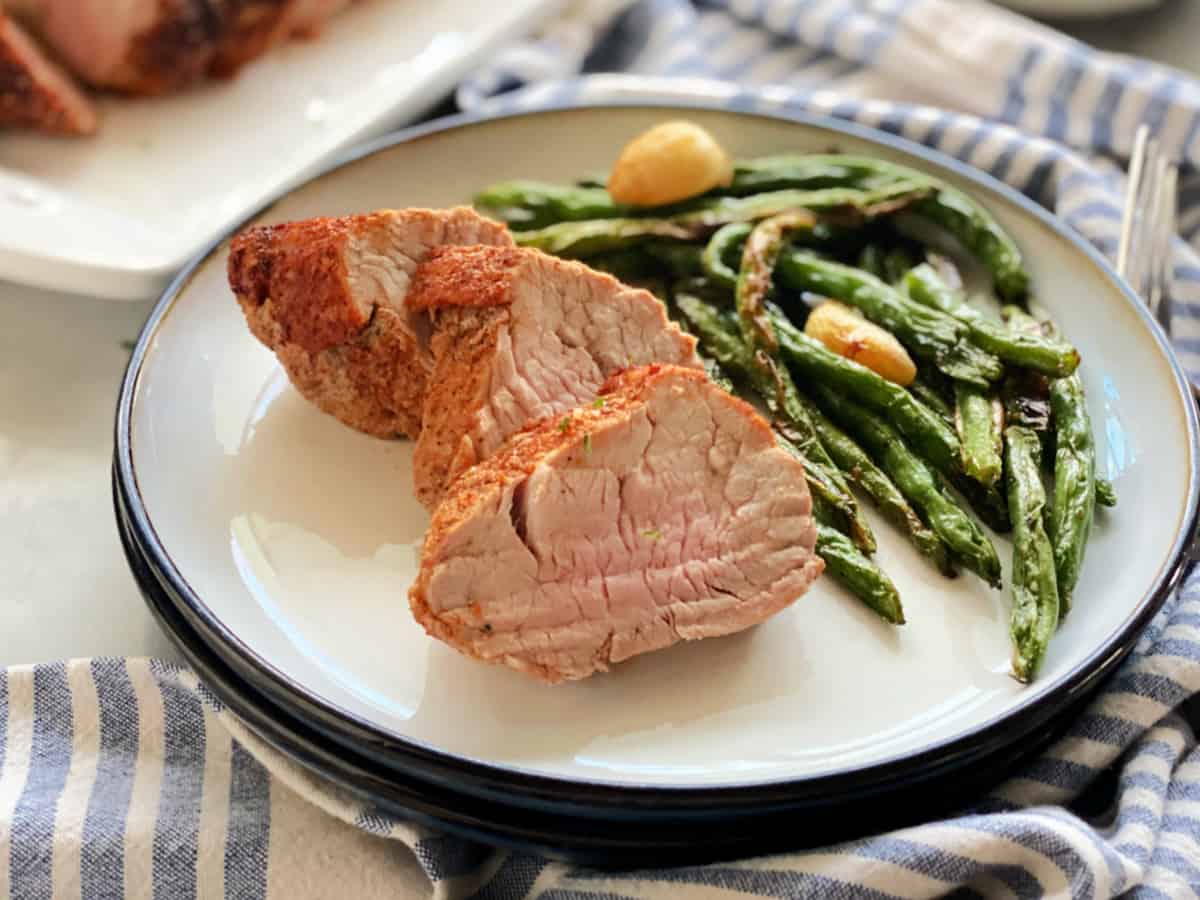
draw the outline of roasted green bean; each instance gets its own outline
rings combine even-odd
[[[966,475],[984,485],[994,485],[999,481],[1002,471],[1004,408],[995,394],[984,392],[971,385],[957,383],[955,387],[956,406],[955,411],[956,425],[963,453],[963,464]]]
[[[1081,377],[1076,373],[1065,377],[1032,382],[1024,387],[1024,396],[1018,394],[1019,408],[1025,417],[1040,425],[1048,406],[1051,419],[1049,428],[1042,433],[1053,434],[1054,458],[1053,462],[1054,488],[1050,533],[1054,550],[1061,615],[1066,615],[1070,608],[1092,526],[1096,503],[1116,499],[1111,484],[1098,485],[1096,474],[1096,456],[1091,422]],[[1010,306],[1002,311],[1010,327],[1025,334],[1042,334],[1052,339],[1058,336],[1054,323],[1034,317],[1019,308]]]
[[[1002,299],[1013,302],[1023,299],[1028,291],[1028,278],[1020,250],[991,214],[961,191],[940,184],[938,190],[914,204],[912,213],[940,226],[950,233],[988,269],[992,276],[996,290]]]
[[[816,551],[825,563],[826,568],[832,577],[843,585],[856,597],[888,623],[901,626],[905,621],[900,595],[895,585],[882,569],[860,551],[851,540],[833,527],[818,521],[817,530]]]
[[[779,215],[763,220],[755,225],[745,242],[735,290],[736,307],[742,334],[747,343],[772,355],[778,352],[778,339],[766,306],[767,296],[771,288],[773,272],[787,235],[793,231],[810,229],[815,221],[810,213],[799,211]]]
[[[1044,443],[1051,430],[1051,413],[1049,395],[1050,379],[1042,373],[1023,369],[1015,369],[1007,373],[1002,389],[1008,423],[1030,428],[1042,438]],[[1002,311],[1002,316],[1010,329],[1020,334],[1041,337],[1045,335],[1043,324],[1021,308],[1007,305]]]
[[[696,208],[673,214],[668,220],[687,226],[698,226],[714,229],[731,222],[750,222],[797,210],[831,213],[852,214],[855,219],[866,219],[903,209],[928,193],[928,188],[916,181],[899,181],[868,190],[835,187],[816,190],[783,190],[740,197],[717,197],[697,203]]]
[[[515,228],[540,228],[562,222],[650,215],[661,217],[720,209],[724,201],[786,193],[855,192],[859,194],[882,191],[874,202],[845,202],[836,193],[828,195],[824,207],[791,202],[751,219],[797,207],[827,209],[841,205],[873,217],[902,209],[932,222],[949,232],[990,271],[1000,296],[1011,302],[1024,298],[1029,280],[1018,248],[992,215],[970,197],[933,177],[904,166],[873,158],[834,154],[785,154],[736,162],[733,183],[710,194],[669,206],[635,209],[618,204],[593,180],[584,185],[562,186],[530,181],[515,181],[493,185],[476,196],[476,205],[510,223]]]
[[[1059,621],[1059,597],[1053,548],[1045,530],[1046,499],[1039,469],[1041,446],[1037,434],[1018,425],[1006,429],[1006,454],[1009,507],[1014,527],[1012,577],[1013,602],[1010,620],[1010,629],[1013,642],[1013,673],[1020,680],[1026,683],[1034,679]]]
[[[708,232],[703,226],[685,225],[663,219],[615,218],[560,222],[534,230],[515,232],[514,237],[518,245],[538,249],[555,256],[585,259],[604,253],[628,249],[652,239],[687,241],[699,239]]]
[[[643,254],[658,265],[663,276],[673,279],[702,276],[703,272],[702,259],[702,248],[694,244],[677,242],[672,240],[648,240],[640,248]]]
[[[858,257],[856,264],[858,268],[880,279],[885,277],[884,259],[885,255],[883,250],[878,244],[870,243],[863,247]]]
[[[739,195],[786,189],[816,189],[834,187],[856,187],[908,177],[913,173],[894,169],[882,174],[879,160],[835,154],[783,154],[743,160],[735,162],[734,178],[726,193]]]
[[[969,506],[986,525],[998,534],[1004,534],[1011,531],[1011,522],[1009,517],[1007,500],[1002,482],[990,485],[985,485],[964,475],[956,475],[948,478],[949,483],[965,498]]]
[[[944,543],[921,519],[896,486],[855,441],[831,421],[802,393],[794,392],[791,399],[801,407],[822,445],[838,468],[866,493],[889,521],[905,530],[914,546],[946,575],[956,574]],[[740,337],[731,319],[708,306],[700,299],[685,293],[677,295],[677,304],[690,331],[697,336],[704,351],[725,360],[724,367],[749,383],[758,376],[750,369],[750,354],[743,342],[739,351]]]
[[[592,268],[609,273],[624,283],[633,286],[646,288],[660,298],[666,297],[667,287],[667,274],[661,261],[641,247],[632,247],[624,250],[613,251],[592,257],[589,263]]]
[[[842,393],[822,384],[813,384],[809,388],[810,393],[826,413],[861,442],[909,501],[920,511],[924,518],[962,564],[997,588],[1000,584],[1000,563],[994,546],[976,522],[954,502],[942,486],[936,472],[909,448],[894,428],[880,415],[850,400]]]
[[[694,208],[666,217],[619,217],[561,221],[538,228],[515,233],[514,238],[520,246],[532,247],[559,256],[579,258],[626,247],[648,238],[664,238],[685,241],[703,239],[723,225],[735,222],[751,222],[799,209],[868,218],[904,207],[926,191],[909,183],[896,183],[871,191],[842,188],[808,191],[789,190],[743,197],[717,197],[708,199]]]
[[[716,283],[728,289],[732,292],[736,290],[738,278],[737,268],[729,263],[730,258],[740,260],[742,248],[753,227],[750,223],[738,222],[723,226],[714,233],[706,245],[701,257],[703,269],[706,275]]]
[[[525,180],[517,180],[494,184],[475,196],[474,202],[477,207],[515,228],[535,229],[562,222],[623,217],[634,214],[634,208],[615,203],[603,187],[568,186]]]
[[[1064,615],[1070,608],[1074,589],[1077,583],[1093,521],[1096,500],[1095,451],[1090,419],[1081,381],[1077,376],[1054,380],[1051,386],[1050,397],[1055,429],[1054,492],[1051,532],[1062,611]]]
[[[866,493],[889,521],[905,531],[914,547],[923,555],[929,558],[943,574],[952,577],[957,574],[945,544],[923,521],[889,477],[853,439],[823,414],[808,398],[801,395],[801,401],[805,406],[823,444],[836,464]]]
[[[922,403],[935,412],[952,427],[956,427],[954,411],[948,401],[941,382],[942,377],[937,371],[918,371],[918,375],[908,387],[909,391]]]
[[[906,275],[917,263],[907,248],[902,246],[897,246],[888,251],[883,260],[883,272],[882,279],[894,287],[899,286]]]
[[[991,319],[967,304],[959,292],[949,287],[928,263],[923,263],[907,273],[904,284],[908,294],[913,300],[950,315],[967,324],[972,341],[1007,364],[1031,369],[1056,377],[1068,375],[1075,371],[1081,359],[1076,349],[1065,343],[1030,331],[1005,327],[1003,323]]]
[[[1007,375],[1001,389],[1001,396],[1005,407],[1006,423],[1028,427],[1042,437],[1049,434],[1051,423],[1048,380],[1043,376],[1026,370],[1014,370]]]
[[[912,205],[908,211],[945,229],[988,269],[1002,298],[1013,302],[1021,300],[1027,292],[1028,278],[1020,250],[988,210],[965,194],[933,177],[887,161],[851,155],[814,154],[810,155],[777,155],[738,163],[730,192],[741,193],[788,188],[833,186],[865,188],[902,180],[923,183],[930,188],[930,193]]]
[[[782,254],[776,272],[779,283],[797,291],[807,291],[840,300],[859,309],[865,316],[893,333],[918,359],[934,366],[949,377],[985,388],[1002,377],[1004,370],[1000,360],[971,343],[967,326],[955,318],[915,302],[873,276],[858,269],[817,258],[801,250]]]
[[[599,180],[589,178],[582,184],[564,185],[528,180],[515,180],[493,184],[475,196],[474,202],[477,207],[517,228],[539,228],[563,222],[631,217],[646,215],[658,217],[710,209],[720,205],[721,195],[763,195],[789,191],[795,193],[834,190],[845,192],[863,187],[881,187],[890,193],[891,183],[910,180],[918,174],[896,172],[886,178],[857,178],[830,157],[800,157],[803,174],[796,165],[788,164],[786,171],[776,168],[768,175],[768,168],[753,160],[739,165],[734,182],[728,189],[678,203],[655,207],[637,207],[616,203]],[[836,196],[840,201],[854,196],[844,193]]]
[[[724,226],[714,233],[705,246],[701,257],[703,270],[714,283],[728,289],[731,295],[736,288],[738,270],[744,246],[753,226],[749,223],[737,222]],[[862,229],[850,229],[828,222],[818,221],[809,229],[793,232],[788,236],[793,246],[804,246],[814,253],[830,255],[834,258],[848,254],[853,255],[861,241],[858,234]]]
[[[870,369],[836,354],[798,329],[780,311],[774,311],[773,317],[780,342],[781,353],[787,364],[813,381],[824,383],[846,393],[856,401],[888,416],[920,455],[927,459],[943,474],[950,475],[961,471],[960,445],[952,428],[934,412],[918,401],[902,387],[884,379]]]

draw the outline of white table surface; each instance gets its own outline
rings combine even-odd
[[[93,655],[154,655],[176,658],[171,647],[146,610],[123,556],[115,529],[110,490],[113,416],[119,383],[130,352],[121,343],[135,338],[152,304],[112,302],[62,295],[0,282],[0,665]]]
[[[118,387],[129,353],[122,343],[134,339],[152,303],[115,303],[40,291],[0,281],[0,666],[95,655],[178,657],[145,608],[119,546],[111,505],[110,478],[113,415]],[[1194,50],[1200,35],[1200,2],[1170,0],[1158,11],[1104,23],[1070,24],[1063,28],[1106,49],[1147,56],[1200,74],[1200,57]]]

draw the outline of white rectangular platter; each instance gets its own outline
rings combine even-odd
[[[474,0],[362,0],[330,23],[318,40],[287,44],[249,65],[233,81],[215,81],[174,96],[151,99],[102,98],[98,102],[103,121],[99,135],[89,139],[57,139],[13,132],[0,132],[0,279],[112,299],[143,300],[159,292],[191,255],[280,190],[298,182],[347,147],[409,121],[431,108],[502,43],[529,31],[558,10],[563,0],[514,0],[487,4]],[[378,206],[388,206],[388,185],[379,185]]]

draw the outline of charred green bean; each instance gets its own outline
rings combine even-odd
[[[781,256],[776,272],[780,283],[796,291],[807,291],[839,300],[857,308],[868,318],[890,331],[919,359],[937,368],[949,377],[985,388],[1002,377],[1004,370],[1000,360],[971,343],[967,326],[951,316],[913,301],[879,279],[858,269],[814,257],[802,251],[792,251]]]
[[[968,305],[960,293],[947,285],[929,263],[923,263],[907,273],[904,284],[908,294],[913,300],[952,316],[968,325],[972,341],[1007,364],[1032,369],[1051,376],[1060,377],[1073,373],[1079,364],[1080,356],[1076,349],[1065,343],[1034,332],[1005,327],[1003,323],[990,319],[980,311]]]
[[[1013,674],[1025,683],[1034,679],[1059,621],[1059,601],[1054,552],[1045,527],[1046,499],[1039,469],[1041,446],[1037,435],[1029,429],[1013,425],[1006,432],[1006,459],[1009,508],[1014,527],[1012,577],[1013,604],[1010,619],[1010,630],[1013,643]]]
[[[995,485],[1001,477],[1002,465],[1004,411],[999,399],[995,394],[981,391],[973,386],[959,383],[955,387],[956,406],[955,411],[956,424],[963,453],[963,464],[966,475],[984,485]]]
[[[907,446],[895,429],[880,415],[848,399],[844,394],[825,385],[816,384],[811,387],[811,394],[828,415],[860,441],[905,496],[920,512],[931,528],[946,544],[957,559],[993,586],[1000,586],[1000,562],[994,546],[976,522],[957,505],[941,484],[937,473]]]
[[[832,352],[797,328],[780,311],[774,311],[773,318],[780,341],[781,353],[788,365],[815,382],[821,382],[845,392],[858,402],[890,417],[918,453],[932,462],[935,467],[944,474],[950,475],[961,471],[960,445],[954,430],[934,412],[919,402],[902,387],[884,379],[871,370]]]

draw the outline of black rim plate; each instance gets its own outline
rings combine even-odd
[[[457,757],[395,736],[332,705],[281,674],[226,629],[188,585],[157,538],[139,494],[130,438],[133,403],[143,362],[156,329],[201,262],[220,244],[219,240],[198,256],[161,298],[139,338],[124,379],[116,420],[115,480],[131,536],[166,600],[210,651],[273,704],[331,741],[395,775],[418,778],[422,783],[539,812],[632,821],[680,822],[690,816],[731,818],[820,809],[879,798],[926,786],[952,773],[979,772],[1029,746],[1069,710],[1073,710],[1121,660],[1179,580],[1197,515],[1197,472],[1193,469],[1189,491],[1187,520],[1179,534],[1168,565],[1125,626],[1050,692],[966,733],[920,751],[865,767],[816,777],[742,786],[693,787],[621,786],[536,775]],[[1119,281],[1101,255],[1039,206],[991,178],[938,153],[881,132],[819,117],[738,113],[800,123],[828,130],[831,134],[864,137],[969,178],[1011,200],[1076,245],[1119,285]],[[372,153],[440,131],[468,127],[489,117],[460,116],[399,133],[355,152],[314,179]],[[1132,294],[1123,288],[1127,301],[1135,306],[1175,367],[1180,397],[1191,397],[1185,379],[1157,326]],[[673,101],[660,104],[642,101],[609,105],[664,109],[717,107]],[[1195,445],[1197,430],[1195,412],[1188,408],[1188,428]]]
[[[241,678],[184,618],[137,541],[114,475],[113,491],[119,535],[126,558],[153,616],[200,680],[238,720],[275,750],[384,813],[478,842],[594,866],[623,867],[696,864],[817,846],[916,824],[931,817],[958,812],[953,803],[1001,778],[1052,740],[1067,726],[1086,697],[1031,736],[1021,754],[996,754],[976,767],[968,778],[956,778],[956,793],[931,794],[924,784],[857,801],[828,798],[815,819],[810,804],[741,812],[735,823],[720,810],[666,818],[641,815],[597,818],[529,808],[513,795],[501,802],[467,795],[401,773],[335,743],[306,721],[302,711],[280,707]]]

